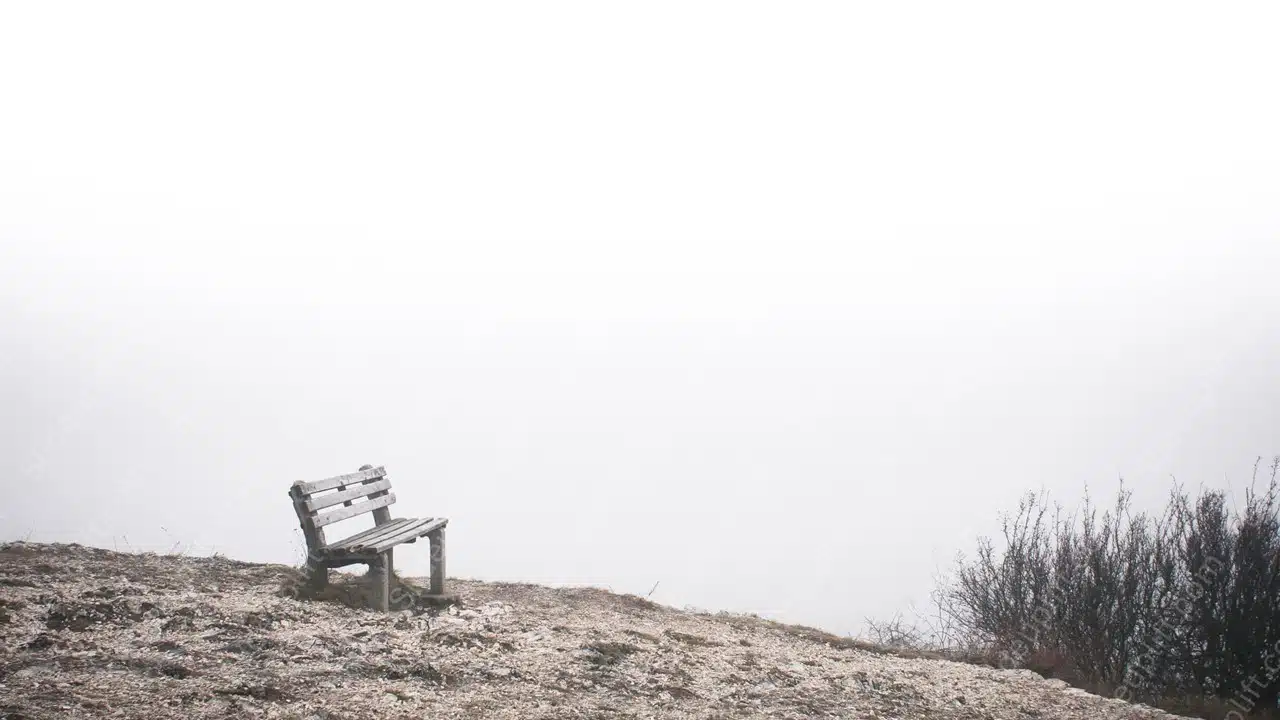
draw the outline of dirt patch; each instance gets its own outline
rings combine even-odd
[[[155,676],[161,676],[176,679],[186,679],[195,674],[192,669],[180,663],[165,657],[136,657],[124,660],[124,665],[132,670]]]
[[[346,671],[369,679],[400,680],[415,680],[439,687],[450,685],[449,677],[430,662],[412,658],[404,658],[397,662],[381,662],[373,663],[362,661],[350,663],[344,667]],[[457,684],[456,678],[453,684]]]
[[[695,699],[699,697],[696,693],[686,688],[678,686],[669,685],[667,686],[660,686],[657,690],[671,695],[674,699],[683,700]]]
[[[587,660],[597,666],[607,667],[619,664],[629,656],[641,650],[638,646],[629,643],[611,642],[598,642],[585,645],[584,649],[588,651]]]
[[[430,639],[434,642],[446,646],[453,647],[496,648],[508,652],[513,652],[516,648],[514,644],[493,634],[480,631],[458,630],[444,630],[431,634]]]
[[[262,653],[279,648],[284,644],[270,637],[258,636],[237,639],[227,643],[220,648],[224,651],[237,654],[250,653]]]
[[[626,629],[622,632],[626,634],[654,644],[660,644],[660,638],[651,634],[631,629]]]
[[[76,632],[83,632],[103,623],[125,626],[138,622],[149,616],[158,616],[162,614],[153,603],[142,601],[135,602],[119,599],[112,602],[83,603],[77,602],[63,602],[54,604],[47,614],[45,621],[46,627],[51,630],[70,630]]]
[[[214,690],[213,692],[221,695],[247,697],[273,703],[287,702],[292,699],[292,695],[285,691],[280,685],[273,683],[247,683],[237,685],[227,688]]]
[[[695,646],[721,646],[723,643],[711,640],[699,635],[672,630],[665,630],[664,635],[685,644]]]
[[[15,613],[25,607],[25,603],[17,600],[12,600],[0,599],[0,624],[7,624],[11,622],[13,617],[12,613]]]

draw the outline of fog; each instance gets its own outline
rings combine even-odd
[[[385,464],[399,498],[392,516],[449,516],[449,572],[457,577],[603,586],[679,606],[752,612],[844,633],[927,599],[934,577],[1032,489],[1073,506],[1085,492],[1110,499],[1122,477],[1140,507],[1160,508],[1172,481],[1228,488],[1241,500],[1255,457],[1280,452],[1280,133],[1275,6],[1215,4],[1210,14],[1162,3],[802,5],[741,2],[436,6],[327,4],[10,4],[0,11],[0,398],[0,538],[298,563],[305,547],[286,493],[289,484]],[[428,553],[422,543],[396,552],[401,572],[425,575]]]

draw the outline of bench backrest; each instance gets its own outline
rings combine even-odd
[[[384,467],[372,467],[366,464],[357,472],[313,482],[295,481],[289,492],[310,551],[325,546],[324,527],[333,523],[371,512],[376,526],[390,521],[389,506],[395,502],[395,495],[390,490],[390,483]]]

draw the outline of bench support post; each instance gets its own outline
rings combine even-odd
[[[306,575],[306,583],[310,591],[315,592],[323,591],[328,585],[328,580],[329,568],[320,558],[316,557],[314,553],[309,553],[305,571]]]
[[[289,492],[302,529],[307,547],[307,556],[305,568],[305,585],[312,592],[324,590],[328,584],[328,567],[318,553],[325,543],[324,530],[316,527],[305,506],[306,498],[298,481],[294,483]]]
[[[389,556],[386,552],[369,563],[369,569],[372,588],[372,601],[373,609],[380,612],[389,612]]]
[[[443,527],[428,534],[430,549],[430,594],[435,595],[443,595],[445,591],[445,574],[446,570],[445,559],[445,532]]]

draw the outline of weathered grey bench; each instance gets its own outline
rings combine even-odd
[[[373,604],[376,610],[388,611],[391,592],[390,580],[393,569],[393,547],[406,543],[413,543],[423,536],[430,538],[430,586],[428,599],[445,599],[445,528],[448,521],[443,518],[391,518],[388,507],[396,501],[384,468],[365,465],[357,472],[313,482],[295,482],[289,490],[308,548],[306,573],[308,586],[315,592],[328,586],[328,569],[354,564],[367,564],[373,580]],[[375,527],[335,542],[325,542],[324,527],[365,513],[372,513]]]

